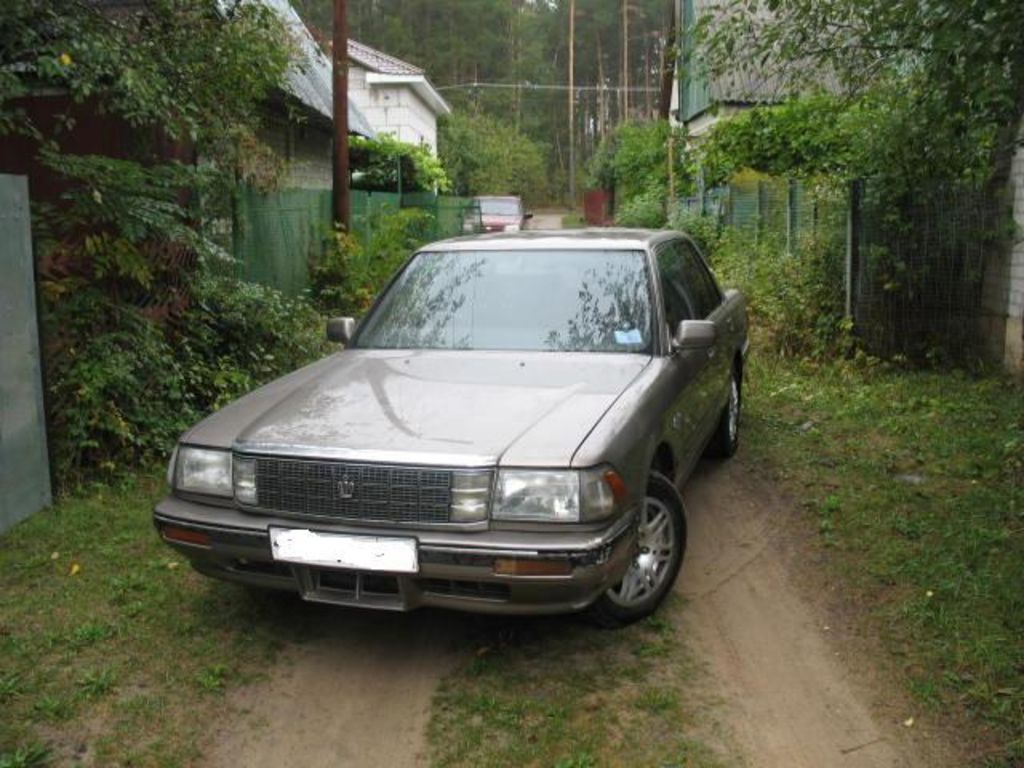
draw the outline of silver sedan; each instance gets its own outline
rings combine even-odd
[[[729,456],[736,450],[747,339],[746,307],[740,293],[721,290],[693,242],[681,232],[596,230],[568,233],[530,232],[460,238],[431,244],[412,256],[361,321],[339,317],[328,323],[328,336],[344,345],[340,351],[247,395],[204,420],[182,437],[170,467],[171,492],[154,510],[159,535],[204,574],[256,586],[297,591],[307,600],[402,611],[425,605],[495,613],[549,613],[587,610],[604,625],[622,625],[653,612],[674,583],[685,551],[686,519],[678,489],[703,453]]]

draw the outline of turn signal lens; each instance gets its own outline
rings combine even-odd
[[[611,516],[616,510],[618,504],[625,500],[627,496],[627,488],[621,477],[614,469],[604,466],[583,472],[581,477],[582,517],[583,521],[595,521],[604,519]]]
[[[516,576],[569,576],[572,571],[572,566],[569,560],[563,559],[540,560],[535,559],[499,558],[494,561],[494,571],[495,575]]]
[[[603,478],[605,482],[611,490],[616,502],[621,502],[625,500],[628,492],[624,481],[620,475],[614,470],[610,469],[604,473]]]
[[[167,526],[162,529],[161,533],[166,540],[193,545],[207,547],[211,546],[211,540],[208,534],[199,531],[171,526]]]

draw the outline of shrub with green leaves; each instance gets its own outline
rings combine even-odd
[[[852,325],[843,315],[844,298],[843,261],[835,242],[826,237],[808,235],[789,253],[780,237],[767,235],[756,241],[737,229],[724,230],[708,257],[722,285],[739,288],[746,295],[752,320],[768,331],[774,347],[780,354],[822,357],[848,351],[852,342]]]
[[[616,223],[622,226],[653,228],[665,226],[667,217],[666,201],[669,196],[669,140],[674,139],[675,150],[672,154],[673,172],[676,194],[686,193],[692,185],[683,135],[677,131],[676,136],[666,120],[641,123],[627,123],[605,138],[592,159],[588,171],[588,183],[594,186],[615,190],[616,210]]]
[[[305,299],[292,299],[271,288],[223,277],[204,277],[195,284],[192,304],[175,323],[158,324],[136,309],[118,304],[96,288],[84,287],[60,298],[44,315],[49,344],[47,374],[50,438],[56,476],[68,487],[88,477],[109,476],[166,457],[179,435],[199,418],[258,385],[301,366],[326,352],[322,318]]]
[[[312,296],[320,310],[328,315],[359,316],[365,313],[386,283],[418,247],[432,238],[434,223],[433,215],[423,210],[409,208],[395,212],[389,211],[374,216],[371,221],[371,245],[365,249],[351,234],[341,231],[332,232],[324,254],[311,270]]]

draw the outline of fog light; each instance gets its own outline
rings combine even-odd
[[[569,576],[572,571],[572,565],[568,559],[551,559],[547,560],[508,558],[499,558],[494,561],[494,571],[495,575],[518,576]]]
[[[171,526],[162,528],[161,533],[165,540],[188,544],[198,546],[211,547],[211,539],[209,535],[204,532]]]

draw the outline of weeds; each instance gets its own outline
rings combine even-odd
[[[1019,765],[1024,758],[1024,494],[1017,447],[1024,436],[1024,395],[1019,386],[1001,378],[974,378],[961,373],[914,372],[874,361],[813,363],[761,357],[752,360],[747,386],[748,448],[756,462],[776,468],[784,482],[814,512],[818,533],[848,585],[850,602],[868,606],[884,642],[905,660],[907,687],[918,700],[937,711],[966,710],[992,735],[1006,760],[992,765]]]

